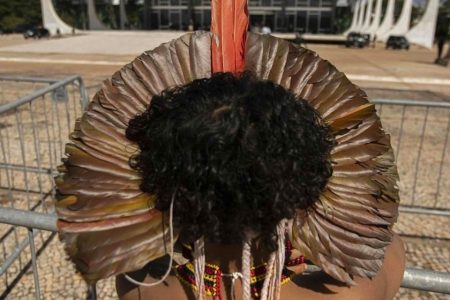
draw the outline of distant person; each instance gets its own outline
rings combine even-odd
[[[56,29],[56,34],[57,38],[60,38],[62,36],[61,32],[59,28]]]
[[[372,40],[372,48],[375,48],[376,46],[377,39],[377,35],[375,33]]]
[[[262,32],[262,28],[260,24],[261,23],[255,23],[255,25],[251,26],[251,32],[254,33],[258,33],[258,34]]]
[[[447,40],[448,34],[448,26],[438,26],[436,34],[437,54],[437,56],[435,60],[435,63],[440,63],[441,61],[443,51],[445,44]]]
[[[264,34],[271,34],[271,32],[272,32],[270,27],[266,25],[264,25],[261,30],[261,33]]]
[[[194,31],[194,24],[193,19],[190,19],[189,22],[187,30],[190,31]]]
[[[438,36],[436,41],[437,43],[437,51],[438,51],[436,60],[435,61],[436,63],[440,61],[442,56],[444,46],[446,42],[446,36]]]
[[[305,47],[303,48],[307,48],[306,42],[303,36],[303,32],[301,31],[295,33],[295,38],[294,42],[300,46]]]

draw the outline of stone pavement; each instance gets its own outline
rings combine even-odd
[[[130,61],[138,54],[174,37],[179,33],[164,32],[160,34],[143,32],[137,33],[100,33],[57,40],[25,41],[19,37],[0,37],[0,74],[11,74],[53,77],[63,77],[70,74],[81,74],[92,93],[104,79],[110,76],[125,63]],[[335,64],[340,70],[353,77],[355,82],[367,90],[370,97],[380,98],[414,99],[446,101],[450,99],[450,85],[446,83],[450,78],[450,69],[432,64],[436,52],[414,47],[409,51],[387,51],[380,47],[365,49],[347,49],[338,46],[320,45],[311,45],[312,49]],[[408,266],[450,272],[450,218],[440,217],[426,217],[418,215],[402,214],[395,230],[402,235],[406,246],[407,262]],[[70,262],[66,260],[62,246],[55,237],[38,260],[41,287],[44,299],[85,299],[86,287],[80,277],[76,275]],[[6,299],[34,299],[34,293],[32,272],[27,272]],[[450,299],[447,295],[401,289],[395,299]],[[117,299],[112,278],[99,283],[98,287],[99,299]],[[405,78],[418,78],[421,83],[410,83]],[[433,79],[438,79],[439,84],[433,83]]]
[[[434,270],[444,272],[450,272],[450,246],[449,237],[450,219],[441,217],[426,218],[421,216],[404,214],[399,219],[396,229],[398,233],[410,236],[414,234],[425,235],[430,238],[424,239],[413,237],[403,237],[406,246],[407,266]],[[58,238],[54,238],[38,260],[38,264],[41,288],[43,299],[84,299],[87,289],[80,276],[76,274],[72,265],[66,258],[63,247]],[[33,275],[28,271],[6,299],[33,299],[34,292]],[[405,289],[400,289],[395,299],[401,300],[406,299],[450,299],[449,295],[438,294]],[[114,280],[110,278],[102,281],[97,285],[99,299],[117,299],[114,286]],[[419,228],[424,231],[414,231],[414,228]]]
[[[154,48],[160,44],[171,40],[185,33],[177,31],[106,31],[49,40],[29,40],[25,41],[19,36],[12,37],[6,36],[0,36],[0,73],[43,74],[79,74],[84,77],[96,74],[102,74],[104,78],[108,77],[121,66],[143,52]],[[322,57],[330,61],[341,71],[345,72],[350,79],[364,88],[375,88],[413,90],[427,90],[444,95],[450,100],[450,68],[433,64],[436,53],[435,49],[430,50],[414,46],[408,51],[401,51],[385,50],[383,44],[378,43],[376,48],[354,49],[348,49],[342,46],[312,44],[307,46]]]

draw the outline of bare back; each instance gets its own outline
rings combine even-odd
[[[356,286],[350,287],[335,280],[323,272],[317,272],[306,275],[302,274],[297,276],[290,282],[282,286],[281,293],[281,299],[286,300],[309,299],[328,299],[332,300],[345,299],[359,299],[370,300],[393,299],[400,286],[405,266],[405,253],[403,244],[399,236],[395,236],[391,245],[387,247],[386,253],[382,268],[373,279],[366,279],[355,277]],[[125,300],[147,299],[194,300],[195,298],[193,291],[187,286],[182,284],[175,275],[170,275],[164,283],[152,288],[137,287],[128,282],[123,276],[117,276],[116,281],[117,291],[120,299]],[[148,282],[156,280],[145,274],[143,270],[130,275],[136,278]],[[230,283],[226,279],[223,283],[226,289],[222,289],[222,299],[230,299],[229,290]],[[237,282],[235,288],[236,299],[240,299],[241,289],[241,283]]]

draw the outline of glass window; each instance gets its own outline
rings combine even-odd
[[[150,25],[151,29],[158,29],[159,27],[159,14],[156,12],[152,12],[150,15]]]
[[[311,14],[309,14],[308,19],[308,32],[313,34],[318,33],[319,29],[319,15],[318,15],[315,13]]]
[[[321,13],[320,24],[320,32],[326,33],[330,33],[332,30],[332,25],[331,18],[332,20],[331,12],[323,12]]]
[[[203,23],[202,12],[200,11],[195,11],[194,16],[194,29],[197,30],[201,27]]]
[[[286,23],[285,25],[287,32],[292,32],[296,31],[296,19],[296,15],[292,14],[290,14],[286,16]]]
[[[181,11],[182,15],[181,13],[182,21],[181,19],[182,25],[181,23],[182,30],[187,30],[187,28],[189,24],[190,16],[188,14],[188,10],[183,10]]]
[[[307,25],[306,27],[307,21],[307,15],[306,11],[299,11],[297,14],[296,31],[302,32],[306,32],[307,30]]]
[[[160,10],[160,25],[163,26],[168,26],[169,24],[169,14],[168,10],[163,9],[165,10]]]
[[[282,12],[276,12],[275,17],[276,21],[275,26],[275,30],[277,31],[284,27],[284,16]]]
[[[211,17],[211,11],[209,10],[204,10],[203,13],[203,24],[202,29],[204,30],[208,30],[210,29]]]
[[[179,11],[172,11],[174,10],[170,11],[170,16],[169,29],[175,30],[179,30],[180,28],[180,16]]]

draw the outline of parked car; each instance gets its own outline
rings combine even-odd
[[[389,36],[385,46],[386,49],[392,48],[393,49],[404,49],[409,50],[410,46],[410,45],[407,39],[403,36],[396,36],[390,35],[392,36]]]
[[[35,27],[27,30],[25,30],[23,34],[25,39],[32,38],[38,39],[42,38],[46,38],[50,37],[50,33],[46,28],[42,27]]]
[[[365,37],[361,34],[356,32],[350,32],[347,36],[346,42],[345,45],[347,48],[351,47],[355,47],[362,48],[368,45],[368,44]]]
[[[363,39],[364,37],[365,42],[365,46],[369,46],[370,44],[371,38],[370,40],[371,35],[369,34],[362,34]]]

